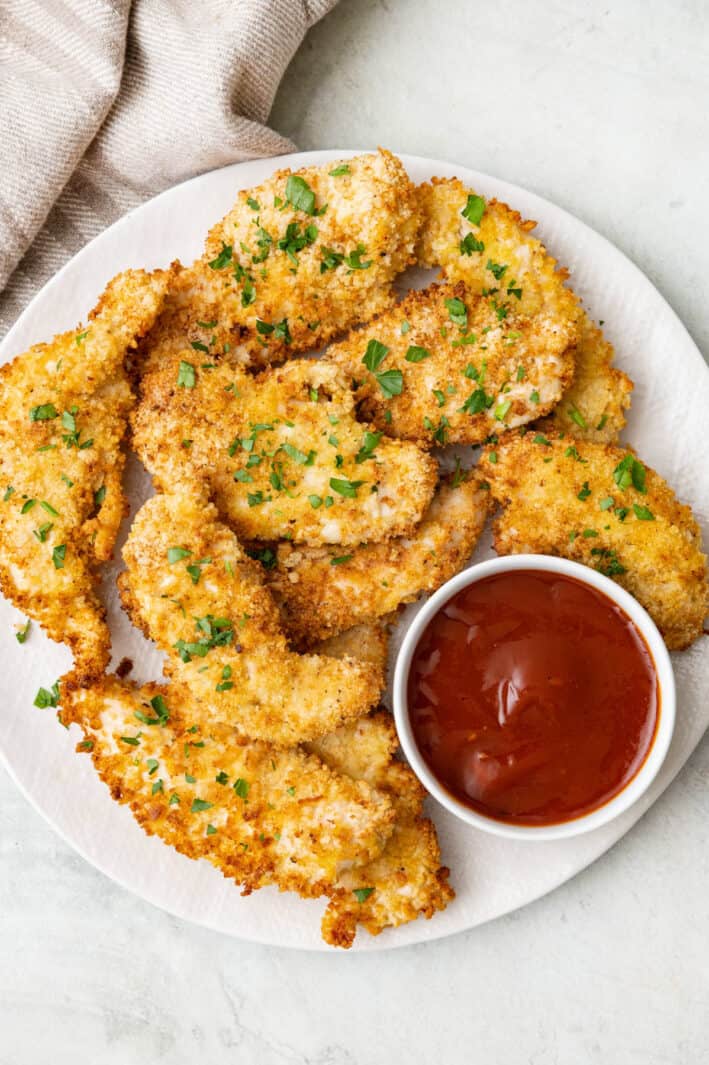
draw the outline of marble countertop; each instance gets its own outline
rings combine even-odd
[[[251,945],[184,924],[126,893],[88,865],[56,837],[0,770],[0,1065],[44,1065],[224,1062],[264,1065],[387,1065],[391,1062],[504,1065],[704,1065],[709,1059],[709,787],[709,741],[705,740],[676,781],[629,835],[585,873],[530,907],[479,929],[444,941],[377,955],[305,954]],[[707,8],[696,0],[680,0],[672,5],[625,0],[609,4],[450,0],[346,0],[308,36],[286,75],[270,121],[302,147],[386,147],[459,162],[525,186],[573,212],[615,243],[648,274],[679,314],[706,355],[709,350],[709,318],[705,306],[709,242],[699,234],[709,198],[709,81]]]

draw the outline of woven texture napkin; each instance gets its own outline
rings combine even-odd
[[[337,0],[132,0],[0,0],[0,317],[0,339],[35,292],[88,241],[131,208],[160,191],[195,174],[233,162],[287,152],[294,146],[265,125],[281,77],[308,28],[334,6]]]

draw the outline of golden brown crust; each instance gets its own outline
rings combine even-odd
[[[529,316],[517,313],[515,307],[498,302],[497,296],[484,297],[471,293],[461,281],[409,292],[402,302],[328,350],[326,359],[339,365],[356,384],[356,399],[363,416],[388,435],[414,441],[428,448],[449,443],[474,444],[482,442],[491,432],[521,425],[552,409],[573,380],[576,322],[541,310]],[[378,382],[378,374],[384,371],[401,374],[401,393],[391,397]],[[364,365],[369,345],[375,342],[386,347],[386,354],[373,372]]]
[[[90,316],[90,323],[32,348],[0,368],[0,496],[0,588],[21,611],[38,621],[52,639],[69,644],[78,669],[87,676],[98,675],[108,663],[110,644],[104,609],[95,593],[95,564],[110,559],[126,503],[122,487],[122,473],[125,460],[121,447],[133,398],[123,367],[127,351],[151,326],[163,300],[170,274],[129,271],[112,279]]]
[[[393,757],[399,746],[391,715],[382,711],[347,725],[309,745],[308,749],[339,774],[365,781],[377,790],[390,795],[396,811],[395,826],[380,855],[365,865],[341,871],[322,923],[323,938],[332,945],[346,948],[352,945],[358,924],[375,936],[388,927],[395,927],[422,917],[429,919],[452,900],[454,893],[448,882],[449,870],[441,865],[440,851],[433,823],[421,814],[425,792],[410,768]]]
[[[368,453],[363,451],[372,427],[356,421],[352,394],[342,370],[321,361],[296,360],[255,377],[217,358],[209,369],[202,369],[193,358],[194,387],[180,387],[179,360],[170,362],[143,378],[141,401],[133,416],[134,442],[139,455],[162,489],[169,490],[183,483],[207,483],[220,511],[243,539],[276,539],[288,537],[300,542],[345,544],[406,534],[418,523],[435,489],[436,463],[414,444],[382,438]]]
[[[612,365],[614,354],[612,346],[604,337],[602,332],[583,312],[580,323],[580,336],[575,352],[575,367],[573,380],[555,410],[539,424],[541,429],[547,426],[581,439],[610,443],[616,442],[626,422],[625,411],[630,405],[633,382],[627,375]]]
[[[287,746],[316,736],[366,712],[377,702],[381,689],[381,674],[376,667],[351,659],[341,660],[313,655],[299,655],[290,651],[280,627],[279,612],[263,583],[261,567],[246,556],[232,532],[218,522],[216,508],[197,492],[185,489],[173,495],[153,497],[138,512],[123,552],[127,570],[118,578],[124,604],[135,623],[169,656],[164,669],[175,685],[186,691],[200,725],[224,720],[249,737]]]
[[[222,268],[209,271],[218,276],[225,302],[232,301],[228,317],[241,323],[249,332],[244,342],[258,362],[280,361],[295,353],[315,350],[327,340],[384,309],[392,302],[392,283],[396,275],[414,261],[414,247],[420,221],[417,194],[399,158],[382,149],[376,153],[302,169],[296,174],[315,194],[314,215],[293,207],[286,199],[290,170],[280,170],[260,186],[239,193],[235,205],[209,234],[202,266],[228,259]],[[273,325],[287,320],[290,342],[276,330],[266,334],[257,330],[258,320]],[[347,166],[347,173],[332,175],[338,167]]]
[[[106,675],[89,688],[79,689],[71,675],[60,682],[63,724],[78,723],[85,735],[77,750],[89,752],[98,773],[116,801],[129,806],[141,827],[192,859],[204,858],[243,887],[243,894],[272,883],[310,898],[335,891],[340,868],[360,864],[379,854],[393,827],[392,800],[366,783],[338,775],[313,756],[297,748],[285,750],[246,740],[227,725],[195,726],[189,703],[183,703],[174,688],[151,685],[142,688]]]
[[[460,474],[440,487],[421,522],[410,536],[381,543],[363,544],[348,550],[346,556],[332,549],[301,547],[283,543],[277,546],[275,567],[265,571],[264,576],[279,606],[285,630],[298,647],[311,647],[316,642],[359,623],[386,615],[425,592],[435,590],[461,568],[469,558],[482,532],[489,510],[489,492],[482,488],[478,479]]]
[[[490,451],[484,454],[478,469],[489,480],[493,497],[505,507],[495,523],[495,547],[499,554],[535,552],[559,555],[590,565],[616,580],[639,600],[653,618],[670,649],[683,650],[701,635],[707,608],[707,572],[699,528],[688,506],[681,504],[662,477],[636,459],[627,448],[530,431],[525,436],[515,433],[505,436],[494,450],[494,463]]]
[[[565,284],[568,274],[531,233],[536,225],[505,204],[493,199],[486,202],[479,224],[474,224],[462,213],[472,192],[457,179],[435,179],[418,187],[418,194],[422,215],[422,225],[417,252],[418,261],[425,266],[439,266],[450,281],[463,281],[472,292],[479,293],[496,289],[497,298],[516,307],[521,313],[532,315],[543,311],[561,321],[577,321],[579,314],[579,305],[574,294]],[[466,251],[460,246],[469,237]]]

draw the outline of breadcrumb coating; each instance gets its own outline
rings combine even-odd
[[[255,377],[228,363],[218,362],[203,370],[196,359],[189,363],[171,361],[142,380],[142,399],[133,416],[134,445],[161,490],[170,490],[184,483],[206,483],[222,514],[243,540],[291,538],[297,542],[347,544],[407,534],[421,518],[436,486],[436,462],[414,444],[382,438],[371,427],[356,420],[352,393],[342,370],[318,360],[296,360]]]
[[[496,295],[485,297],[469,292],[461,281],[409,292],[402,302],[329,349],[326,358],[341,367],[356,384],[356,400],[362,415],[384,433],[431,447],[449,443],[478,444],[492,432],[522,425],[553,409],[571,383],[574,370],[575,321],[570,316],[562,317],[543,309],[528,315],[519,314],[514,306],[499,303]],[[391,396],[392,374],[398,375],[397,394]]]
[[[219,315],[241,323],[249,331],[245,342],[256,361],[280,361],[295,353],[317,349],[330,338],[383,310],[393,301],[392,284],[396,276],[415,260],[415,241],[421,221],[416,191],[399,158],[382,149],[375,153],[296,171],[280,170],[260,186],[239,192],[234,207],[209,233],[201,267],[218,276],[225,314]]]
[[[602,332],[583,312],[580,322],[580,335],[575,354],[575,369],[572,383],[551,415],[540,423],[541,428],[547,426],[581,439],[615,444],[626,423],[625,411],[630,405],[633,382],[627,375],[612,365],[614,354],[612,346],[604,337]]]
[[[264,577],[279,606],[284,627],[296,646],[306,647],[357,624],[384,616],[426,592],[433,591],[461,569],[472,553],[482,532],[490,508],[489,494],[475,477],[462,473],[441,485],[423,519],[410,536],[379,543],[361,544],[348,550],[344,556],[326,548],[301,547],[283,543],[277,546],[275,565],[265,571]]]
[[[322,936],[330,945],[348,948],[354,940],[358,924],[375,936],[388,927],[396,927],[422,917],[429,919],[453,900],[454,892],[448,882],[449,870],[441,864],[440,850],[434,826],[421,812],[425,792],[410,768],[395,759],[398,743],[391,715],[382,711],[347,725],[307,746],[325,763],[340,774],[369,783],[371,787],[390,796],[396,812],[394,828],[381,853],[365,865],[342,870],[322,922]]]
[[[71,676],[60,682],[63,724],[79,723],[85,735],[77,750],[89,752],[99,775],[117,802],[128,805],[140,826],[191,859],[204,858],[242,886],[243,895],[271,883],[309,898],[336,892],[340,870],[362,864],[378,854],[392,831],[394,815],[391,798],[366,783],[336,773],[300,748],[279,749],[267,743],[246,740],[227,724],[208,723],[169,686],[148,685],[142,689],[108,674],[87,688],[76,687]]]
[[[452,281],[463,281],[473,292],[492,291],[492,298],[527,314],[537,314],[542,308],[557,321],[577,330],[574,378],[553,416],[556,427],[581,438],[612,442],[616,440],[625,423],[624,411],[629,406],[632,380],[611,365],[614,352],[598,328],[592,325],[571,289],[565,283],[569,272],[561,268],[532,233],[537,223],[522,219],[521,215],[503,203],[493,200],[486,202],[456,179],[435,179],[418,189],[423,221],[417,252],[419,260],[425,265],[440,266],[445,277]]]
[[[35,346],[0,368],[0,586],[5,596],[30,617],[39,622],[53,640],[70,645],[77,669],[88,677],[98,675],[108,663],[111,642],[103,607],[96,594],[95,565],[110,558],[126,504],[121,482],[125,458],[121,447],[133,398],[123,365],[128,349],[150,328],[161,305],[170,276],[164,272],[127,271],[111,280],[86,324]]]
[[[286,746],[321,734],[367,712],[376,702],[381,692],[381,675],[375,667],[350,659],[339,660],[316,655],[299,655],[289,650],[274,601],[263,583],[261,566],[247,557],[234,535],[218,521],[216,508],[197,492],[186,490],[171,495],[153,497],[138,512],[122,554],[128,569],[118,578],[123,601],[131,618],[169,657],[164,669],[204,725],[224,721],[248,737]]]
[[[628,448],[531,431],[524,435],[508,434],[495,449],[496,462],[485,452],[478,469],[490,482],[492,497],[505,507],[494,525],[496,550],[501,554],[532,552],[559,555],[588,565],[613,578],[635,596],[653,618],[670,650],[683,650],[701,635],[707,608],[707,571],[700,531],[689,507],[679,502],[670,487],[658,474],[647,466]]]

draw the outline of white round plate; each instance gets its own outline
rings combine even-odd
[[[164,910],[222,932],[273,945],[324,950],[318,925],[324,904],[265,889],[247,898],[205,861],[192,862],[141,831],[126,808],[115,804],[93,771],[90,759],[75,754],[76,734],[59,726],[52,711],[32,708],[37,687],[48,686],[71,666],[69,652],[46,639],[35,624],[26,645],[16,643],[12,626],[21,616],[6,601],[0,601],[0,751],[11,774],[32,803],[74,848],[112,879]],[[647,278],[610,243],[564,211],[526,191],[475,171],[418,157],[401,156],[413,180],[422,181],[434,175],[457,176],[487,197],[498,197],[539,222],[538,234],[555,256],[572,270],[572,284],[617,349],[617,364],[637,382],[626,435],[647,462],[669,480],[681,499],[691,503],[708,538],[709,482],[696,449],[704,435],[709,399],[709,375],[699,352],[677,317]],[[566,881],[614,844],[664,790],[694,749],[709,723],[709,664],[702,639],[690,651],[674,656],[677,684],[677,726],[667,761],[649,792],[621,818],[585,836],[540,844],[504,839],[471,828],[430,803],[458,897],[444,913],[373,937],[360,931],[354,950],[379,950],[433,939],[473,927],[524,905]],[[187,262],[200,254],[206,229],[229,209],[237,190],[257,184],[278,168],[318,164],[355,153],[318,151],[234,165],[202,176],[167,191],[119,221],[80,252],[37,295],[0,346],[1,361],[62,330],[73,328],[88,312],[108,279],[125,268],[166,266],[175,257]],[[114,661],[126,655],[135,661],[137,680],[159,676],[160,656],[130,625],[118,607],[115,590],[116,565],[108,568],[104,585],[114,639]],[[146,493],[146,478],[133,461],[128,480],[132,514]],[[487,539],[474,555],[476,561],[493,556]]]

